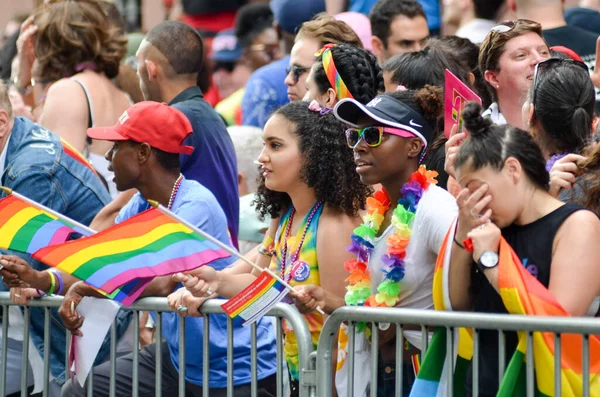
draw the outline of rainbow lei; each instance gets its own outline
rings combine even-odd
[[[363,218],[364,223],[355,229],[351,237],[352,243],[346,250],[355,254],[356,259],[346,261],[344,265],[350,276],[345,280],[348,284],[345,300],[348,305],[355,306],[371,306],[394,307],[399,300],[400,286],[399,282],[404,278],[405,272],[404,260],[406,255],[406,249],[411,239],[411,228],[418,204],[423,194],[431,184],[437,184],[435,177],[439,174],[435,171],[427,171],[425,166],[421,165],[418,170],[411,175],[408,181],[401,188],[401,196],[396,207],[393,212],[391,223],[396,229],[393,235],[389,236],[386,240],[388,248],[386,253],[382,256],[384,279],[377,288],[377,294],[372,295],[371,277],[368,268],[369,256],[374,248],[374,240],[378,233],[386,213],[392,204],[386,191],[382,189],[367,199],[367,213]],[[367,324],[358,324],[359,333]]]

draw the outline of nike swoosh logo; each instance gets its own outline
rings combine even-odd
[[[410,125],[413,126],[422,128],[422,125],[420,125],[414,122],[412,118],[409,122]]]

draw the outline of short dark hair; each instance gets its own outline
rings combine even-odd
[[[496,20],[499,11],[505,0],[473,0],[474,6],[474,10],[476,18],[491,20]]]
[[[364,104],[368,103],[372,99],[379,93],[385,90],[383,79],[383,73],[377,63],[376,59],[372,54],[365,50],[351,45],[342,44],[334,46],[331,50],[333,61],[338,72],[354,99]],[[321,58],[313,67],[313,79],[317,86],[321,94],[325,93],[329,88],[333,88],[327,77],[323,65]]]
[[[469,131],[469,136],[461,145],[455,163],[457,169],[468,163],[473,171],[488,166],[496,170],[502,170],[506,159],[512,157],[519,161],[525,174],[533,184],[547,191],[549,184],[549,175],[545,168],[546,164],[540,148],[534,140],[530,133],[517,128],[506,125],[500,126],[493,124],[489,118],[482,118],[481,113],[482,109],[481,105],[475,102],[470,102],[465,107],[463,114],[464,127]]]
[[[152,147],[152,151],[155,155],[159,164],[164,168],[168,170],[179,169],[180,167],[180,154],[169,153]]]
[[[534,136],[543,149],[555,154],[566,153],[582,153],[585,147],[591,143],[595,104],[595,90],[586,67],[570,59],[547,63],[540,63],[536,76],[535,85],[531,87],[529,97],[534,106],[534,110],[532,123],[535,132]]]
[[[435,42],[431,42],[426,47],[419,51],[405,53],[394,56],[384,63],[383,70],[392,73],[391,82],[404,86],[410,89],[418,89],[423,88],[426,84],[442,87],[445,85],[445,70],[448,69],[467,85],[470,85],[467,76],[467,70],[465,65],[452,53],[443,49],[439,43]]]
[[[468,39],[456,36],[444,36],[430,39],[429,44],[437,42],[451,53],[466,66],[473,75],[475,79],[473,86],[474,90],[482,100],[483,107],[487,109],[491,104],[493,102],[492,97],[486,85],[484,77],[479,67],[478,59],[479,55],[479,46]]]
[[[425,13],[421,5],[415,0],[379,0],[372,8],[369,16],[371,27],[372,35],[378,37],[387,48],[387,41],[390,35],[390,27],[393,21],[399,14],[411,19],[421,16],[426,19]]]
[[[177,21],[164,21],[150,30],[145,39],[166,57],[169,63],[177,75],[196,74],[200,72],[202,67],[204,55],[203,41],[199,33],[185,23]]]
[[[251,45],[253,40],[267,29],[272,28],[274,19],[273,14],[268,4],[260,3],[253,4],[246,4],[239,9],[236,16],[235,31],[236,36],[242,47],[245,48]]]

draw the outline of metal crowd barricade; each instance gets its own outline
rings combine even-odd
[[[354,376],[368,376],[364,374],[354,374],[355,346],[355,322],[370,322],[372,327],[371,354],[372,361],[370,379],[371,396],[377,396],[378,336],[378,323],[396,325],[398,340],[403,340],[404,325],[420,325],[422,334],[424,348],[422,358],[427,349],[428,335],[427,326],[430,332],[436,327],[446,327],[446,363],[455,359],[455,331],[463,327],[473,329],[473,345],[472,396],[479,396],[479,331],[483,329],[498,330],[499,380],[503,377],[506,360],[505,341],[505,331],[526,331],[527,348],[526,353],[526,381],[527,397],[534,397],[535,379],[533,360],[533,331],[553,332],[555,347],[554,382],[555,396],[561,396],[561,382],[560,369],[561,351],[560,334],[582,334],[582,347],[583,397],[590,397],[589,360],[589,335],[600,335],[600,320],[595,318],[571,317],[549,317],[514,315],[501,315],[461,312],[442,312],[431,310],[359,307],[343,307],[332,313],[325,322],[318,344],[317,353],[317,396],[322,397],[332,396],[332,360],[333,344],[342,322],[348,322],[348,352],[347,359],[349,371],[348,382],[348,397],[353,397]],[[402,396],[403,370],[397,370],[395,382],[396,388],[396,396]],[[453,386],[453,378],[450,370],[446,378],[446,396],[452,396]],[[403,343],[396,343],[396,363],[403,363]]]
[[[316,382],[314,358],[311,335],[305,319],[293,306],[280,303],[272,308],[266,315],[280,319],[285,318],[296,333],[300,373],[300,397],[315,397]],[[156,397],[161,397],[162,372],[161,348],[162,332],[162,313],[171,311],[166,298],[145,298],[137,301],[131,306],[122,309],[134,311],[133,322],[133,347],[139,346],[139,311],[151,311],[157,313],[155,326],[156,354],[156,375],[155,379]],[[29,305],[24,307],[24,341],[28,341],[29,335],[30,306],[44,307],[44,386],[43,397],[48,397],[50,370],[50,309],[59,307],[63,298],[54,296],[31,300]],[[220,306],[225,301],[215,299],[204,302],[200,310],[204,314],[203,363],[203,380],[209,379],[209,326],[211,315],[224,313]],[[227,397],[233,397],[233,377],[234,373],[233,350],[234,343],[233,320],[227,319]],[[283,334],[281,321],[276,321],[277,353],[277,397],[283,397],[283,380],[287,378],[287,373],[284,373],[282,340]],[[185,397],[185,318],[179,317],[179,323],[179,397]],[[257,333],[256,324],[251,324],[251,396],[256,397],[258,392],[257,365]],[[116,328],[114,323],[110,331],[110,381],[109,386],[110,396],[115,396],[116,350]],[[3,336],[0,354],[0,397],[5,395],[6,376],[7,338]],[[8,310],[10,306],[17,306],[10,300],[8,292],[0,292],[0,303],[3,315],[2,328],[2,336],[8,335]],[[133,348],[132,387],[131,396],[139,397],[139,349]],[[21,378],[21,397],[27,397],[27,365],[22,365]],[[28,362],[29,344],[23,342],[22,364]],[[88,396],[93,396],[93,370],[88,377]],[[203,397],[209,396],[210,388],[203,387]],[[68,369],[68,342],[65,366]],[[67,341],[71,339],[67,331]]]

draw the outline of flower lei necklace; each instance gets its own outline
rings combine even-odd
[[[435,171],[427,171],[425,166],[421,165],[418,170],[411,175],[408,181],[401,188],[401,196],[393,212],[391,223],[396,229],[393,235],[389,236],[386,240],[388,248],[386,253],[382,256],[384,279],[377,288],[377,294],[372,295],[371,281],[368,265],[369,256],[374,248],[374,241],[384,220],[385,214],[392,204],[387,193],[383,188],[367,199],[367,213],[363,218],[363,224],[356,228],[351,236],[352,242],[347,251],[355,254],[357,259],[345,261],[344,265],[346,270],[350,272],[345,300],[348,305],[355,306],[371,306],[394,307],[399,300],[400,288],[399,282],[404,278],[405,272],[404,260],[406,255],[406,249],[410,241],[412,223],[420,200],[423,194],[431,184],[437,184],[435,177],[439,174]]]

